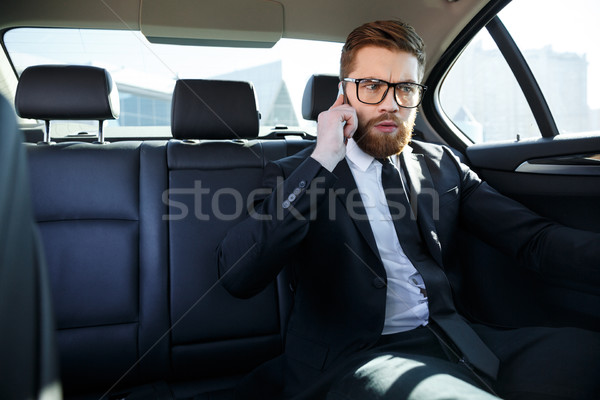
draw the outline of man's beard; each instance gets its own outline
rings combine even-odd
[[[401,152],[406,145],[410,142],[415,121],[416,113],[413,111],[407,121],[401,121],[396,114],[387,113],[363,123],[359,120],[358,126],[353,137],[358,146],[366,153],[376,158],[384,158]],[[379,123],[387,120],[392,121],[397,125],[396,131],[392,133],[377,132],[374,127]]]

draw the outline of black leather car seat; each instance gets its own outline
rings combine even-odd
[[[166,208],[160,198],[167,185],[165,142],[149,142],[131,141],[107,144],[73,142],[27,146],[34,213],[44,244],[56,314],[57,336],[59,347],[61,376],[66,396],[95,393],[99,396],[114,388],[162,378],[168,374],[169,344],[167,339],[159,340],[169,329],[167,282],[167,238],[166,223],[161,220]],[[76,120],[95,118],[101,121],[118,115],[117,102],[112,100],[115,91],[106,71],[93,67],[42,66],[29,68],[21,77],[17,89],[17,110],[21,116],[45,120],[65,119]]]
[[[338,91],[339,77],[334,75],[329,75],[317,74],[310,77],[305,87],[302,104],[302,114],[305,119],[316,121],[320,113],[329,109],[336,100],[336,96]]]
[[[99,67],[64,65],[38,65],[28,67],[22,72],[17,89],[15,99],[15,105],[18,115],[23,118],[31,118],[45,121],[46,128],[43,143],[50,143],[50,120],[99,120],[98,143],[104,143],[103,125],[105,120],[118,118],[120,110],[118,92],[108,71]]]
[[[17,128],[13,109],[5,99],[0,96],[0,222],[0,306],[0,399],[58,399],[62,397],[59,377],[52,305],[47,271],[41,244],[33,216],[25,152]]]

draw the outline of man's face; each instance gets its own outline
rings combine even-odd
[[[362,150],[376,158],[382,158],[399,153],[410,140],[416,116],[416,108],[408,109],[398,106],[394,98],[393,89],[391,87],[382,102],[374,105],[362,103],[358,100],[355,83],[348,82],[345,87],[345,91],[349,104],[356,110],[358,118],[358,126],[353,138]],[[357,79],[372,78],[394,83],[403,82],[412,82],[419,83],[418,62],[415,56],[407,52],[372,46],[368,46],[357,50],[354,61],[354,68],[347,77]]]

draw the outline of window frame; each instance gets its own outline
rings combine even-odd
[[[497,15],[485,26],[500,51],[512,72],[527,101],[535,119],[542,136],[546,138],[553,137],[559,135],[559,131],[548,104],[534,75],[520,49],[498,16]]]

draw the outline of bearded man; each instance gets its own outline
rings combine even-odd
[[[458,223],[526,265],[544,273],[569,268],[574,277],[598,273],[600,235],[566,228],[548,229],[553,224],[486,185],[446,147],[410,140],[417,110],[426,89],[421,83],[425,62],[424,43],[411,27],[399,21],[378,21],[360,26],[349,35],[342,52],[340,84],[344,91],[329,110],[319,115],[316,146],[266,166],[265,185],[273,189],[246,220],[227,233],[218,250],[221,283],[232,294],[245,299],[263,290],[286,265],[290,269],[293,304],[287,330],[283,355],[255,371],[240,387],[239,398],[374,399],[482,399],[502,397],[535,399],[596,398],[600,391],[595,374],[600,368],[600,341],[597,333],[576,329],[528,328],[501,330],[470,323],[457,313],[444,267],[455,261]],[[561,265],[564,254],[577,254],[568,265]],[[577,249],[568,247],[575,241],[582,246]],[[579,240],[564,240],[575,234]]]

